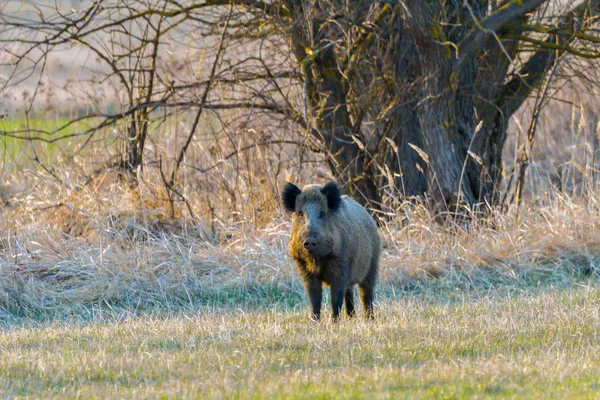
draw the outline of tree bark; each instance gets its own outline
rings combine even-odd
[[[315,131],[327,145],[332,171],[364,203],[380,204],[383,187],[393,187],[405,196],[429,196],[439,213],[457,212],[462,207],[483,211],[498,204],[503,173],[502,152],[506,138],[509,118],[539,84],[558,53],[541,49],[524,62],[517,60],[521,38],[509,36],[510,32],[522,32],[536,10],[545,0],[493,2],[482,0],[466,2],[450,2],[407,0],[400,4],[372,5],[368,14],[360,0],[332,4],[330,9],[319,8],[326,2],[309,3],[315,7],[307,17],[306,4],[296,0],[287,0],[287,7],[301,24],[295,24],[291,39],[298,61],[304,65],[304,76]],[[570,31],[575,31],[574,21],[582,20],[585,13],[598,13],[598,0],[575,7],[561,22]],[[360,9],[361,15],[344,19],[338,14],[344,3],[347,10]],[[546,39],[547,45],[555,45],[558,37],[550,31]],[[331,44],[345,42],[353,53],[344,56],[344,47]],[[514,72],[517,61],[522,70]]]

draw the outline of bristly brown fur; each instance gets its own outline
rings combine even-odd
[[[332,310],[333,319],[337,320],[345,300],[347,314],[351,316],[355,315],[352,289],[355,284],[359,285],[365,316],[369,319],[373,318],[373,298],[377,275],[380,252],[380,239],[375,222],[363,207],[347,196],[341,197],[339,188],[333,181],[324,186],[312,185],[305,186],[299,193],[293,187],[286,185],[282,198],[286,209],[292,209],[292,203],[289,199],[293,198],[293,223],[289,246],[291,256],[302,278],[310,300],[313,319],[320,319],[323,284],[331,288]],[[309,241],[314,244],[307,247]]]

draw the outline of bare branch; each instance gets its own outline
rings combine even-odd
[[[475,21],[477,29],[472,32],[463,39],[458,45],[459,56],[456,62],[456,69],[459,73],[463,70],[463,66],[476,54],[480,52],[485,44],[484,38],[491,33],[495,34],[507,25],[518,19],[524,15],[533,11],[547,0],[529,0],[524,1],[512,0],[499,8],[480,22]]]
[[[551,31],[543,42],[527,37],[527,41],[535,44],[540,48],[528,60],[519,72],[518,76],[513,77],[505,86],[505,91],[502,97],[502,109],[508,115],[513,114],[544,78],[546,73],[558,57],[567,52],[578,55],[576,50],[569,45],[577,39],[577,35],[563,36]],[[565,28],[556,32],[571,32],[582,31],[584,26],[580,24],[586,20],[585,15],[598,15],[600,11],[600,0],[590,0],[579,5],[567,13],[561,20],[559,25]]]

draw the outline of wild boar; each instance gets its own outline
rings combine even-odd
[[[312,309],[311,319],[319,321],[322,301],[322,284],[329,285],[331,292],[332,319],[337,322],[345,299],[346,314],[352,318],[355,314],[353,292],[354,285],[358,284],[366,319],[373,319],[373,301],[380,254],[380,240],[376,224],[364,207],[347,196],[341,196],[336,182],[329,182],[325,186],[315,185],[307,185],[301,190],[292,183],[287,183],[282,192],[282,203],[285,210],[293,214],[293,218],[289,247],[290,254],[303,281]]]

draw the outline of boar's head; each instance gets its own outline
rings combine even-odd
[[[303,191],[291,183],[287,183],[282,192],[282,202],[285,209],[293,214],[292,237],[293,244],[314,258],[320,258],[328,256],[334,249],[335,238],[340,236],[335,231],[335,220],[342,204],[340,190],[335,182],[329,182],[325,186],[313,185],[304,186]]]

